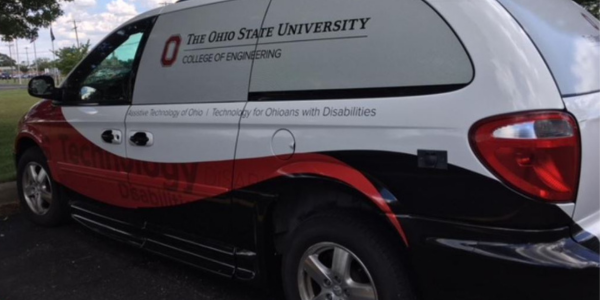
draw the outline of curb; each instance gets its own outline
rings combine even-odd
[[[12,181],[14,182],[1,183],[0,186],[0,206],[11,204],[18,203],[18,199],[17,188],[16,182]]]

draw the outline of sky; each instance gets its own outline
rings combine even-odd
[[[82,44],[89,40],[93,46],[100,41],[115,28],[129,19],[141,13],[158,7],[164,2],[174,2],[174,0],[75,0],[71,2],[60,2],[63,10],[64,14],[55,21],[52,25],[53,32],[56,39],[54,43],[55,50],[64,47],[76,45],[76,37],[73,24],[73,19],[77,22],[79,41]],[[50,35],[50,28],[43,28],[39,30],[39,36],[35,43],[36,52],[38,57],[52,58],[52,47]],[[32,62],[34,58],[34,45],[28,40],[18,40],[19,56],[19,62],[27,61],[27,52],[29,57],[29,61]],[[8,42],[0,42],[0,53],[9,55],[9,49]],[[12,58],[17,60],[15,43],[13,41],[12,54]]]

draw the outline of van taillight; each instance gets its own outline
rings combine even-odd
[[[508,185],[523,193],[546,201],[557,202],[571,202],[575,200],[580,171],[580,137],[577,123],[571,115],[563,112],[537,112],[496,117],[480,121],[473,126],[470,133],[471,147],[485,166]]]

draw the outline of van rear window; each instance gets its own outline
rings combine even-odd
[[[572,1],[568,0],[499,0],[521,25],[531,38],[543,56],[555,78],[563,96],[569,96],[600,91],[600,22],[584,9]]]
[[[259,40],[253,67],[250,91],[250,100],[278,100],[389,97],[440,93],[458,89],[470,83],[474,75],[473,67],[466,50],[448,24],[423,0],[383,0],[374,2],[359,0],[278,0],[271,3],[263,27],[267,34]]]

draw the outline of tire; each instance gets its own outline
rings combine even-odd
[[[45,156],[39,148],[35,147],[26,150],[21,157],[18,163],[17,170],[17,185],[21,209],[25,214],[29,220],[36,224],[43,226],[50,227],[56,226],[68,219],[69,213],[67,203],[60,196],[59,187],[52,178]]]
[[[282,273],[284,292],[287,300],[337,300],[366,299],[389,300],[411,300],[416,298],[408,278],[405,266],[402,260],[403,252],[400,247],[386,231],[364,217],[354,213],[329,212],[315,215],[306,219],[291,234],[287,251],[283,254]],[[361,289],[372,297],[359,298],[354,295]],[[349,261],[343,257],[350,258],[351,263],[338,263],[336,268],[333,263],[335,256],[339,262]],[[343,265],[350,265],[350,272],[342,271],[333,271],[334,269],[347,270]],[[311,276],[306,270],[318,270],[319,266],[324,272],[311,271]],[[319,284],[314,278],[322,280]]]

